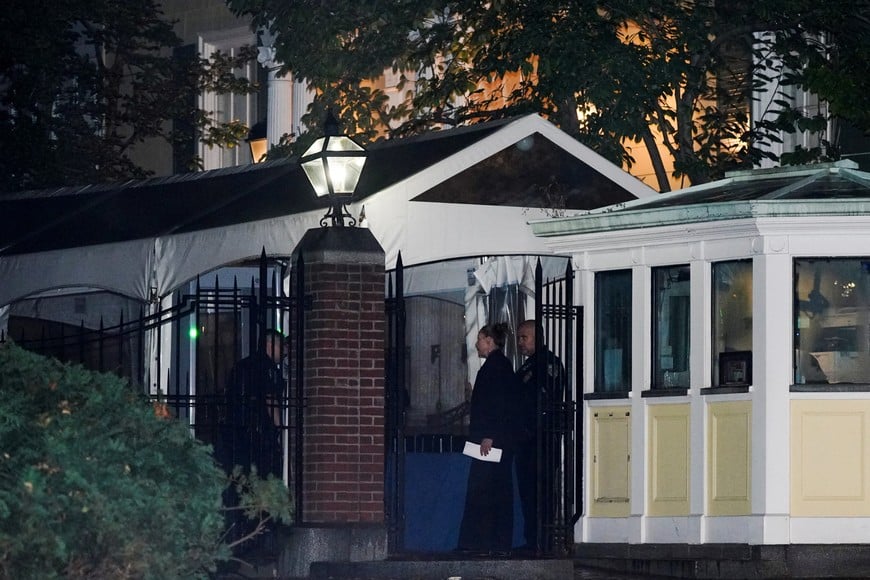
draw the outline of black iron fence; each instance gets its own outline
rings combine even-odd
[[[237,368],[240,361],[267,354],[268,335],[278,341],[270,370],[277,386],[258,400],[267,407],[259,417],[273,421],[268,430],[276,436],[280,460],[268,470],[285,478],[293,491],[297,508],[301,508],[301,439],[303,431],[301,406],[305,403],[301,391],[302,333],[296,341],[293,336],[302,325],[305,301],[296,299],[302,292],[288,290],[283,282],[288,279],[289,263],[266,256],[264,251],[257,264],[242,268],[228,281],[216,273],[212,279],[197,278],[193,283],[157,304],[141,305],[138,316],[125,320],[123,313],[113,323],[101,318],[96,328],[86,328],[84,321],[77,327],[61,322],[10,315],[8,335],[0,336],[0,341],[10,339],[23,348],[97,371],[114,373],[129,380],[132,386],[154,401],[155,410],[188,423],[195,437],[214,446],[217,459],[228,466],[242,462],[259,463],[272,446],[261,437],[241,437],[235,421],[249,421],[257,413],[238,412],[239,405],[254,405],[256,397],[249,392],[241,397],[236,389],[240,374]],[[239,281],[240,272],[251,272],[250,280]],[[301,260],[294,267],[303,269]]]
[[[575,468],[582,443],[577,433],[582,433],[581,418],[577,411],[574,377],[583,375],[579,366],[581,348],[577,330],[582,327],[582,310],[573,304],[573,269],[569,260],[563,273],[546,280],[539,260],[535,274],[535,313],[525,311],[517,293],[513,313],[520,320],[528,317],[539,321],[536,352],[552,352],[563,369],[556,377],[544,369],[535,374],[541,383],[536,390],[540,393],[559,393],[552,397],[539,396],[538,405],[535,498],[536,553],[543,556],[569,554],[574,540],[573,529],[582,509],[579,503],[581,482],[575,476]],[[416,454],[460,454],[464,446],[468,407],[467,402],[437,414],[438,426],[430,422],[422,433],[418,425],[410,426],[408,419],[410,402],[418,393],[408,391],[421,381],[408,366],[408,360],[414,359],[407,351],[412,348],[432,348],[405,339],[406,325],[429,328],[420,320],[407,321],[403,291],[404,273],[400,257],[395,271],[388,275],[387,323],[387,468],[386,511],[390,537],[390,549],[394,553],[435,550],[444,543],[413,530],[409,521],[426,524],[431,514],[414,512],[419,509],[406,495],[419,493],[410,482],[420,481],[420,475],[406,470],[420,468],[422,463],[436,463],[450,469],[456,467],[455,462],[429,456],[424,458]],[[508,307],[501,307],[511,295],[506,289],[495,308],[490,303],[490,316]],[[442,511],[455,511],[456,506],[442,506]],[[435,477],[452,477],[442,472]],[[439,518],[437,525],[450,518]],[[462,487],[465,482],[453,482]]]
[[[403,544],[404,528],[405,445],[404,438],[405,410],[409,401],[406,377],[405,337],[406,319],[404,296],[404,273],[401,253],[398,254],[395,270],[388,275],[387,286],[387,297],[385,306],[386,318],[386,335],[385,420],[386,463],[385,476],[385,516],[387,525],[389,545],[392,551],[400,551]]]
[[[550,353],[546,356],[536,357],[538,387],[537,486],[537,552],[548,555],[569,555],[574,542],[574,526],[582,513],[582,479],[578,476],[577,466],[582,464],[582,413],[577,412],[578,391],[575,387],[575,377],[582,377],[581,351],[582,308],[574,305],[574,276],[572,264],[568,262],[563,276],[545,280],[539,260],[535,273],[535,320],[539,321],[539,330],[536,334],[536,353]]]
[[[290,264],[262,254],[248,282],[240,283],[238,273],[229,282],[219,274],[210,279],[200,278],[158,304],[142,305],[135,317],[120,315],[112,324],[101,319],[96,328],[51,322],[10,317],[10,338],[25,348],[99,371],[112,372],[124,377],[169,415],[188,423],[194,436],[215,446],[217,457],[228,465],[270,453],[259,436],[240,441],[234,434],[234,421],[250,421],[251,414],[237,411],[254,399],[233,392],[234,369],[243,358],[268,354],[267,336],[280,331],[280,361],[273,361],[279,374],[280,390],[260,399],[279,439],[280,463],[275,472],[283,476],[294,493],[297,521],[303,522],[303,423],[305,399],[303,388],[304,266],[301,257],[294,264],[293,289],[287,286]],[[557,397],[539,399],[537,509],[538,553],[550,555],[567,553],[573,543],[573,526],[582,511],[582,482],[575,475],[582,443],[582,414],[577,413],[575,378],[581,376],[579,330],[582,326],[582,309],[573,305],[573,268],[568,262],[564,275],[544,280],[540,263],[536,269],[534,318],[539,321],[538,349],[551,350],[564,367]],[[405,509],[406,458],[409,453],[459,453],[465,437],[456,431],[420,433],[406,431],[406,417],[410,399],[403,265],[399,254],[396,269],[388,275],[386,307],[386,476],[385,511],[392,552],[403,552],[406,516]],[[438,418],[455,426],[461,424],[467,410],[461,406],[445,410]],[[537,373],[546,382],[548,373]]]

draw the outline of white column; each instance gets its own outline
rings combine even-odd
[[[711,319],[711,268],[705,258],[704,242],[696,242],[692,248],[692,260],[690,264],[690,303],[691,307],[690,358],[690,472],[690,515],[691,537],[703,542],[703,519],[706,505],[706,424],[705,419],[706,401],[700,394],[702,388],[710,387],[712,338]]]
[[[302,124],[301,117],[305,114],[315,95],[314,91],[308,89],[304,81],[296,79],[293,83],[292,114],[291,125],[293,132],[297,135],[301,134],[304,130]]]
[[[652,327],[652,303],[650,290],[652,282],[651,268],[645,264],[644,249],[640,248],[633,252],[632,261],[637,265],[632,268],[632,360],[631,425],[631,495],[629,543],[644,543],[646,538],[647,468],[647,442],[646,435],[647,425],[644,400],[642,396],[643,391],[650,388],[652,367],[651,341]]]
[[[582,496],[575,499],[584,505],[583,515],[574,527],[574,543],[581,543],[588,540],[589,509],[591,497],[589,483],[593,474],[591,457],[593,456],[590,445],[591,433],[589,408],[584,398],[586,387],[594,384],[595,350],[595,337],[594,328],[595,320],[594,283],[595,273],[589,269],[589,257],[588,252],[573,254],[572,258],[575,269],[575,278],[578,282],[575,288],[575,303],[583,306],[583,323],[579,331],[583,346],[581,358],[583,372],[575,377],[577,408],[582,415],[584,432],[579,434],[583,439],[583,450],[578,458],[575,472],[576,476],[582,478]],[[595,389],[590,388],[590,393]]]
[[[276,52],[274,46],[265,45],[258,47],[258,62],[268,71],[267,90],[267,140],[270,147],[279,143],[281,138],[285,134],[293,132],[293,98],[294,86],[292,75],[285,75],[280,72],[280,64],[276,59]],[[261,35],[261,41],[265,44],[271,40],[265,35]]]
[[[269,69],[268,86],[267,139],[270,146],[278,144],[284,134],[293,133],[292,115],[293,89],[294,84],[290,75],[278,77],[277,69]]]
[[[784,237],[757,238],[756,245],[763,245],[763,253],[753,259],[753,319],[752,454],[752,512],[763,516],[763,543],[768,544],[786,544],[790,543],[789,524],[790,498],[790,393],[793,339],[792,298],[792,259],[788,252],[788,240]]]

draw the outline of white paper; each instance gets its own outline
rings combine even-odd
[[[480,445],[472,442],[466,442],[463,450],[463,454],[478,460],[497,463],[501,461],[502,451],[500,448],[492,447],[488,455],[485,456],[481,455]]]

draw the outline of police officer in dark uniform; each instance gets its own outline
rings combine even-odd
[[[524,436],[516,455],[516,467],[518,486],[524,520],[525,549],[539,551],[538,518],[540,512],[544,522],[550,522],[555,514],[556,492],[555,481],[561,456],[559,435],[553,432],[553,419],[558,403],[563,401],[565,373],[564,368],[558,357],[545,347],[542,352],[537,352],[536,335],[540,330],[534,320],[527,320],[519,324],[517,331],[517,342],[519,353],[527,358],[517,372],[522,384],[522,391],[524,415]],[[543,484],[541,504],[538,504],[538,477]],[[543,369],[545,375],[539,378],[539,369]],[[539,450],[541,462],[541,469],[539,474]],[[539,433],[539,417],[542,429]]]
[[[282,445],[280,427],[282,422],[280,404],[286,385],[282,367],[282,353],[283,335],[275,329],[267,329],[263,352],[255,352],[238,362],[231,372],[229,400],[233,440],[233,464],[246,468],[250,465],[256,468],[258,474],[264,478],[271,474],[279,478],[283,476]]]
[[[267,329],[262,351],[256,350],[236,363],[231,371],[227,388],[227,409],[225,413],[221,440],[216,453],[219,461],[228,475],[233,473],[235,466],[241,467],[242,473],[248,476],[253,470],[264,479],[271,475],[277,478],[283,478],[283,447],[281,431],[282,419],[280,403],[283,397],[287,383],[283,372],[283,335],[277,329]],[[251,534],[257,525],[238,508],[240,499],[233,484],[224,489],[224,504],[227,509],[226,520],[227,538],[234,541]],[[254,549],[254,545],[246,543],[239,550]]]

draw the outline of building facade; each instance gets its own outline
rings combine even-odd
[[[870,515],[870,458],[867,441],[870,400],[870,203],[870,175],[856,170],[855,164],[841,162],[836,165],[737,173],[720,182],[568,218],[534,222],[532,228],[556,254],[570,255],[578,269],[580,301],[585,311],[582,413],[587,426],[584,468],[586,509],[575,530],[577,543],[671,543],[820,544],[865,542]]]

